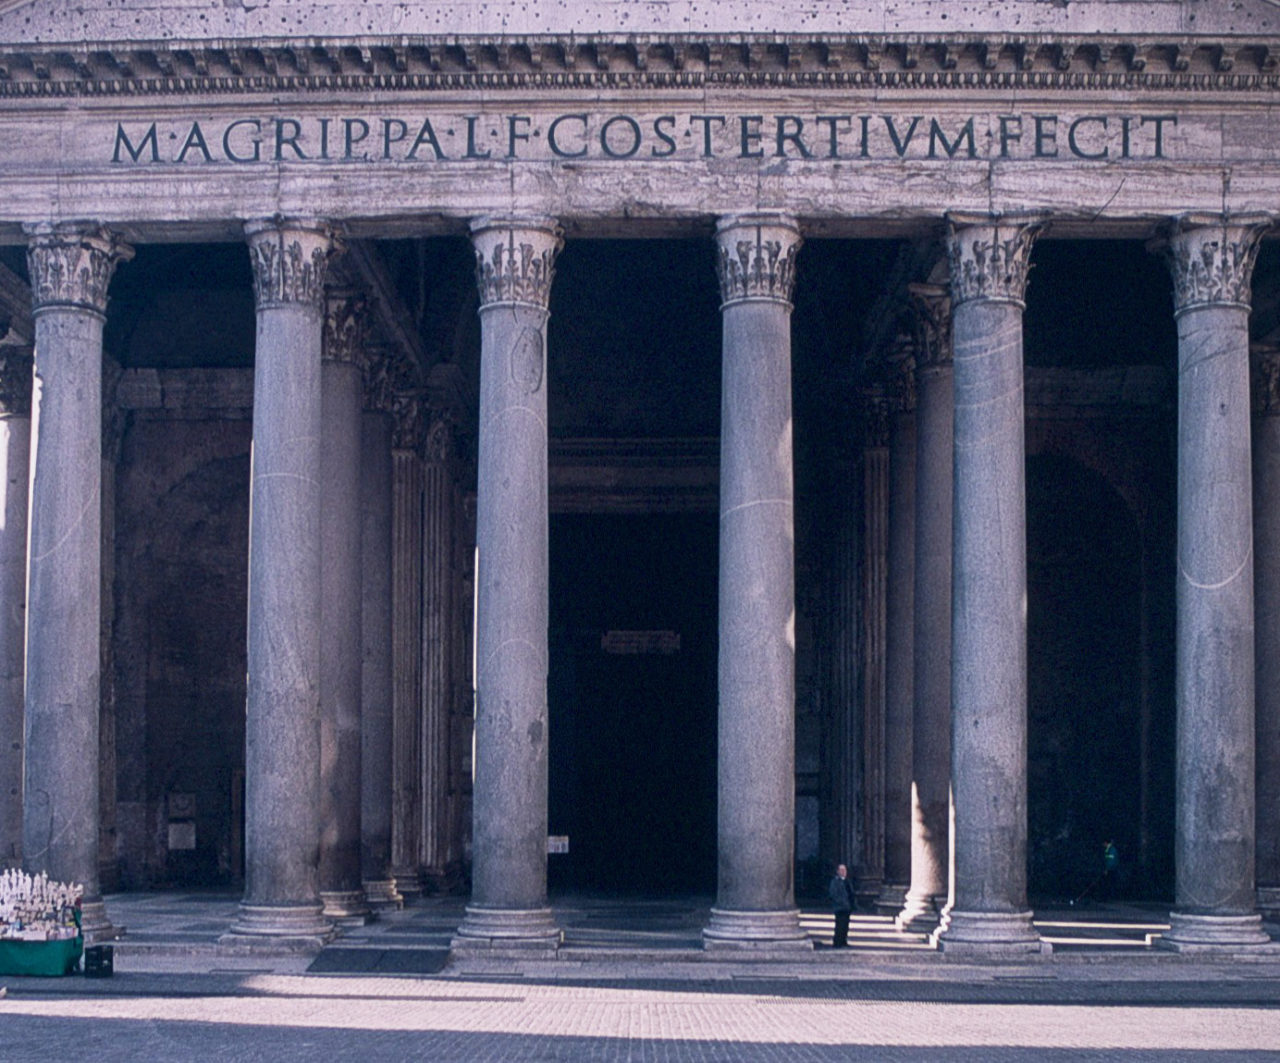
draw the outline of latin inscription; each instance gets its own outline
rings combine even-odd
[[[344,162],[459,163],[576,160],[709,160],[713,159],[822,161],[843,160],[1058,160],[1091,162],[1171,158],[1179,116],[1169,113],[995,113],[967,116],[887,113],[755,114],[700,113],[634,114],[579,111],[550,115],[512,114],[446,114],[413,116],[245,117],[164,123],[116,122],[109,150],[110,162],[123,165]]]

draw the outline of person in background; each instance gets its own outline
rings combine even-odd
[[[829,895],[835,915],[835,927],[833,941],[833,948],[847,948],[847,939],[851,913],[853,905],[853,895],[852,886],[847,876],[847,866],[839,863],[829,885]]]

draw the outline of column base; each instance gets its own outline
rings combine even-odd
[[[403,868],[399,869],[392,867],[391,875],[396,884],[396,888],[402,898],[403,903],[408,905],[420,899],[424,892],[417,869],[413,868]]]
[[[525,909],[488,908],[468,905],[462,923],[458,928],[451,943],[451,952],[491,955],[510,953],[525,957],[541,954],[554,956],[563,938],[563,933],[556,924],[549,908]]]
[[[123,936],[123,928],[114,926],[111,922],[102,898],[95,898],[81,902],[81,929],[86,944],[96,944],[101,942],[115,940]]]
[[[1262,886],[1257,888],[1256,895],[1257,906],[1264,920],[1275,922],[1280,921],[1280,886]]]
[[[944,915],[937,930],[931,935],[935,946],[944,953],[979,958],[1027,958],[1051,954],[1052,946],[1041,939],[1033,924],[1031,912],[969,912],[953,910]]]
[[[702,933],[704,949],[711,951],[720,950],[750,950],[754,952],[773,950],[812,950],[813,942],[800,926],[798,909],[774,910],[731,910],[712,907],[710,920]]]
[[[900,910],[895,918],[895,926],[900,931],[910,933],[931,933],[938,928],[941,920],[941,912],[946,902],[946,897],[914,894],[908,891]]]
[[[338,926],[362,926],[370,922],[373,917],[362,890],[346,891],[323,891],[319,892],[322,905],[322,916]]]
[[[1186,954],[1217,954],[1275,952],[1280,954],[1280,943],[1273,942],[1262,926],[1262,916],[1256,913],[1248,915],[1219,915],[1182,913],[1174,911],[1170,915],[1171,930],[1153,939],[1155,947]]]
[[[404,897],[398,892],[396,881],[392,878],[378,880],[366,880],[362,883],[366,905],[374,912],[385,910],[398,910],[404,908]]]
[[[904,884],[885,883],[874,902],[877,914],[895,916],[905,905],[908,886]]]
[[[219,945],[238,946],[286,951],[317,951],[334,938],[334,926],[323,917],[320,904],[296,905],[256,905],[242,902],[228,932],[219,938]]]

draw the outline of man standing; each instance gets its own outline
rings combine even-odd
[[[852,888],[847,876],[847,866],[841,863],[836,869],[836,873],[829,885],[829,896],[835,913],[835,926],[833,942],[833,948],[847,948],[847,939],[853,900]]]

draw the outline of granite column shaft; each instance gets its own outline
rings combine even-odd
[[[546,340],[549,296],[562,237],[551,218],[481,218],[472,224],[480,294],[481,348],[477,520],[476,714],[474,779],[472,897],[454,947],[555,949],[560,937],[546,900],[548,764],[547,689],[549,599]]]
[[[1022,336],[1023,299],[1035,227],[1008,221],[953,225],[948,240],[952,302],[954,396],[952,643],[952,688],[953,888],[938,942],[945,951],[1030,953],[1042,951],[1026,897],[1027,642],[1026,631],[1025,459]]]
[[[318,887],[320,781],[321,533],[321,449],[323,288],[331,240],[326,226],[309,220],[273,220],[246,224],[257,304],[249,561],[245,812],[246,888],[238,913],[225,940],[230,943],[316,945],[326,939],[332,928],[322,915]]]
[[[1255,880],[1254,585],[1248,327],[1251,273],[1264,225],[1185,217],[1176,222],[1166,250],[1173,278],[1178,338],[1178,530],[1176,707],[1177,711],[1177,787],[1175,833],[1175,906],[1163,944],[1182,951],[1225,950],[1264,946],[1268,941],[1256,909]]]
[[[361,879],[361,667],[362,659],[361,602],[361,447],[363,383],[359,362],[364,341],[363,300],[350,293],[333,291],[326,299],[321,376],[322,434],[320,452],[321,528],[321,576],[320,747],[321,813],[319,882],[325,917],[357,925],[369,919]]]
[[[795,613],[790,304],[801,237],[794,221],[786,216],[762,214],[722,218],[716,225],[723,325],[719,589],[718,891],[703,941],[707,947],[808,947],[794,902]]]
[[[83,887],[82,923],[89,939],[113,935],[99,889],[99,730],[100,696],[102,339],[109,281],[118,262],[132,253],[107,231],[83,225],[42,225],[29,230],[28,262],[32,288],[35,341],[35,376],[32,417],[24,718],[23,866]]]

